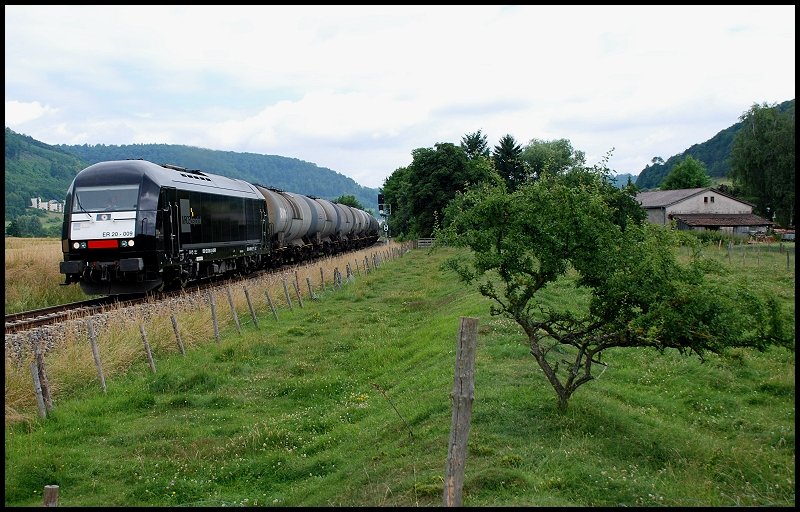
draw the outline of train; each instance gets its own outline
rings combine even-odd
[[[314,196],[308,196],[171,164],[158,164],[142,159],[96,162],[78,172],[66,193],[62,231],[63,260],[59,264],[59,272],[65,276],[65,286],[76,282],[87,295],[119,295],[148,293],[184,287],[193,282],[220,276],[245,274],[372,246],[379,240],[379,222],[368,211]]]

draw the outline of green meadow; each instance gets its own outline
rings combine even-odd
[[[108,358],[107,392],[101,391],[87,340],[78,336],[47,356],[55,403],[44,419],[38,416],[27,363],[6,362],[5,506],[41,506],[44,485],[59,485],[59,506],[441,506],[451,421],[456,339],[461,316],[479,318],[475,386],[463,491],[464,506],[795,506],[795,355],[787,349],[737,350],[705,360],[644,349],[616,349],[604,354],[605,371],[577,391],[565,412],[558,412],[556,397],[529,352],[522,331],[512,320],[489,315],[490,301],[441,266],[460,249],[442,248],[432,251],[417,249],[386,259],[369,273],[362,267],[339,287],[314,285],[317,301],[305,294],[303,307],[280,304],[275,318],[259,292],[256,325],[241,297],[235,304],[241,328],[222,313],[228,306],[223,294],[216,302],[221,315],[220,339],[216,342],[202,303],[176,315],[184,331],[185,357],[176,349],[168,316],[150,315],[147,326],[157,372],[151,372],[135,324],[105,330],[99,340],[101,355]],[[713,247],[706,250],[731,270],[729,279],[742,279],[776,295],[785,311],[794,318],[794,255],[789,269],[784,252],[768,251],[744,258]],[[550,299],[580,306],[586,299],[565,286],[552,286]]]

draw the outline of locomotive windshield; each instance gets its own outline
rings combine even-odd
[[[137,209],[139,187],[136,185],[111,185],[113,186],[91,187],[76,187],[74,193],[73,212],[81,212],[129,211]]]

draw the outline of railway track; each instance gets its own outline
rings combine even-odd
[[[129,301],[121,301],[116,297],[102,297],[93,299],[11,314],[5,316],[5,334],[9,334],[62,321],[67,319],[80,317],[102,312],[106,308],[110,306],[117,306]]]
[[[192,283],[182,289],[137,295],[128,295],[123,298],[116,296],[108,296],[28,311],[5,315],[5,335],[11,334],[64,321],[102,313],[107,309],[131,306],[154,300],[162,300],[184,293],[201,291],[211,288],[236,284],[245,281],[258,278],[266,274],[278,274],[323,260],[324,256],[309,260],[299,264],[289,265],[274,269],[260,270],[244,275],[213,278]],[[369,247],[350,251],[351,253],[372,249],[374,245]]]
[[[28,311],[10,314],[5,316],[5,335],[11,334],[64,321],[102,313],[107,309],[131,306],[149,301],[166,299],[184,293],[202,291],[208,288],[229,285],[257,278],[265,274],[285,272],[293,267],[286,266],[277,269],[261,270],[242,276],[214,278],[193,283],[182,289],[169,291],[137,295],[129,295],[124,298],[117,296],[108,296]],[[312,263],[323,258],[316,258],[306,263]]]
[[[122,298],[118,296],[108,296],[34,310],[5,315],[5,333],[10,334],[48,325],[71,319],[75,319],[102,313],[107,309],[127,307],[155,300],[164,300],[182,293],[199,291],[217,286],[230,284],[254,278],[263,273],[262,271],[243,277],[211,280],[192,284],[182,289],[155,293],[131,295],[127,295]]]

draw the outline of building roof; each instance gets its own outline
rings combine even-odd
[[[724,193],[719,190],[712,187],[704,187],[700,188],[681,189],[657,191],[641,192],[636,195],[636,199],[643,208],[658,208],[670,206],[691,197],[710,191],[733,200],[752,206],[752,203],[747,202]]]
[[[684,214],[672,214],[672,218],[680,221],[689,226],[696,226],[700,227],[709,226],[766,226],[773,225],[774,223],[755,214]]]
[[[696,194],[709,189],[708,187],[705,188],[680,189],[659,191],[641,192],[636,195],[637,201],[645,208],[650,208],[668,206],[681,201]]]

